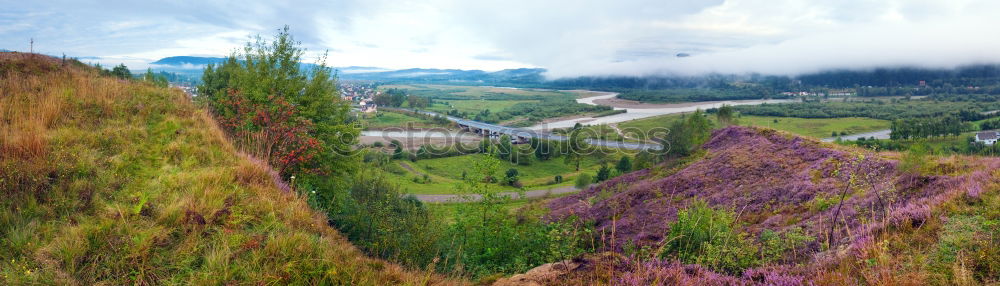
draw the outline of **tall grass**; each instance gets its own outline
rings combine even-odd
[[[182,91],[159,88],[151,84],[99,77],[97,71],[39,56],[0,52],[0,196],[0,285],[50,284],[88,285],[229,284],[338,284],[378,285],[399,284],[457,284],[433,274],[412,272],[380,260],[367,258],[327,224],[326,216],[310,208],[304,199],[287,190],[269,166],[239,153],[207,113],[194,105]]]

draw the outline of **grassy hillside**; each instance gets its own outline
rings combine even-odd
[[[195,106],[183,92],[140,83],[100,77],[84,66],[35,55],[0,52],[0,178],[0,277],[0,285],[42,284],[139,284],[357,284],[365,285],[448,283],[435,275],[406,271],[391,263],[367,258],[327,225],[326,217],[308,207],[269,167],[236,151],[207,113]]]

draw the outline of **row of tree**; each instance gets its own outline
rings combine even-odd
[[[958,117],[952,116],[943,116],[945,117],[923,118],[915,118],[899,120],[895,120],[891,123],[890,130],[890,139],[896,140],[901,139],[925,138],[950,135],[954,136],[958,136],[964,131],[972,130],[971,123],[961,121]]]

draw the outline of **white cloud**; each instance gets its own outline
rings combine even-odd
[[[206,55],[221,56],[240,46],[252,34],[269,35],[286,23],[309,50],[308,61],[329,49],[329,63],[338,66],[418,67],[480,69],[491,70],[520,67],[546,67],[552,77],[586,75],[637,75],[659,73],[744,72],[797,73],[827,68],[868,67],[878,65],[951,66],[983,61],[1000,62],[1000,40],[992,29],[1000,24],[1000,3],[987,0],[853,0],[831,1],[809,0],[622,0],[616,1],[582,0],[545,1],[527,0],[495,0],[473,1],[451,0],[404,1],[374,0],[314,1],[152,1],[22,1],[0,0],[0,41],[7,49],[26,50],[27,38],[36,38],[36,49],[45,53],[136,60],[182,55]],[[679,52],[693,55],[685,58],[674,57]]]

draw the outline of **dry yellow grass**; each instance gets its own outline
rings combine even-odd
[[[304,199],[283,188],[269,167],[238,152],[207,113],[197,107],[182,91],[157,88],[149,84],[99,77],[94,70],[42,56],[0,52],[0,193],[5,197],[0,203],[0,285],[59,284],[69,285],[116,284],[156,285],[163,284],[323,284],[385,285],[463,284],[431,273],[406,270],[394,264],[365,256],[327,224],[326,216],[311,209]]]

